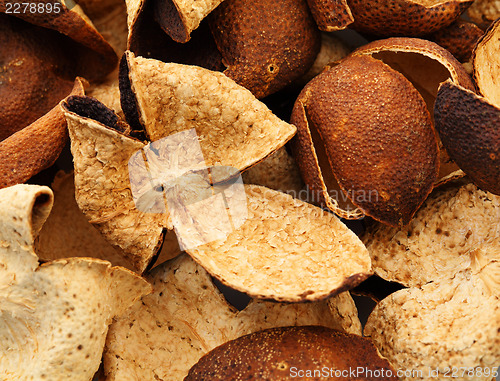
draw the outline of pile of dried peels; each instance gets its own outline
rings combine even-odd
[[[500,362],[500,1],[491,0],[39,0],[28,3],[0,0],[0,381],[13,380],[273,380],[338,378],[348,380],[429,380],[434,379],[495,380]],[[352,295],[369,295],[377,304],[363,325]],[[249,302],[237,307],[227,300],[230,292]]]

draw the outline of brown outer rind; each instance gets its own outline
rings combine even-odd
[[[328,32],[344,29],[354,21],[351,11],[346,0],[307,0],[309,7],[319,29],[323,31]]]
[[[479,188],[500,196],[500,109],[483,98],[474,93],[455,84],[449,80],[440,86],[435,106],[435,126],[444,145],[451,157]]]
[[[500,46],[500,18],[492,24],[478,42],[472,54],[473,66],[473,76],[480,93],[491,103],[500,109],[500,83],[498,78],[500,73],[500,59],[498,59]]]
[[[279,2],[272,0],[226,0],[207,18],[218,49],[227,68],[223,73],[242,86],[248,89],[259,99],[276,92],[304,74],[312,65],[321,47],[321,36],[308,9],[306,0],[283,0]]]
[[[299,97],[304,104],[306,117],[311,128],[316,128],[322,138],[333,173],[344,194],[366,214],[389,225],[406,225],[430,192],[438,171],[437,143],[435,139],[430,117],[424,101],[418,92],[404,76],[373,57],[354,56],[344,60],[338,65],[324,72],[307,85]],[[302,162],[302,173],[307,173],[309,169]]]
[[[335,295],[352,288],[371,275],[371,263],[367,250],[355,234],[351,231],[334,215],[283,193],[255,185],[245,185],[248,215],[242,225],[227,235],[226,239],[221,239],[193,248],[187,248],[186,252],[210,273],[223,283],[237,290],[259,299],[270,299],[282,302],[316,301]],[[302,270],[297,273],[297,267]]]
[[[102,79],[116,67],[118,59],[113,49],[104,38],[103,38],[84,14],[80,15],[77,11],[78,6],[70,11],[61,0],[58,0],[56,4],[59,4],[61,11],[57,13],[54,12],[50,13],[27,12],[15,14],[16,17],[33,24],[57,31],[62,34],[67,36],[77,43],[74,50],[75,62],[77,75],[81,75],[88,80]],[[0,0],[0,12],[5,14],[8,1],[4,0]],[[54,0],[40,0],[36,3],[41,3],[54,4]]]
[[[463,67],[451,53],[437,44],[433,42],[418,38],[398,37],[394,37],[381,40],[374,41],[363,46],[352,53],[353,55],[368,54],[372,55],[383,51],[400,52],[406,52],[417,53],[439,62],[442,65],[449,71],[451,79],[457,84],[471,91],[475,91],[474,83]]]
[[[68,110],[67,102],[63,102],[62,107],[67,120],[71,144],[71,150],[74,158],[76,197],[78,205],[89,220],[111,244],[121,249],[123,254],[138,272],[142,273],[158,250],[162,241],[164,227],[172,228],[169,216],[161,214],[144,213],[136,209],[131,191],[128,168],[128,163],[131,155],[143,148],[145,144],[108,127],[95,120],[81,116]]]
[[[0,188],[8,187],[16,184],[23,183],[42,170],[52,165],[59,156],[68,139],[67,122],[58,104],[53,109],[33,123],[4,140],[0,142]],[[77,78],[72,91],[70,95],[84,95],[84,90],[81,78]]]
[[[484,33],[479,27],[472,23],[460,19],[447,27],[439,30],[431,34],[423,37],[434,42],[446,49],[456,57],[458,61],[463,63],[469,61],[472,55],[472,52],[478,41]]]
[[[184,381],[206,380],[246,380],[251,379],[283,381],[296,379],[299,370],[305,373],[308,379],[320,379],[325,376],[324,369],[328,370],[327,377],[333,377],[330,372],[356,369],[360,367],[372,371],[372,376],[365,375],[349,377],[342,377],[343,380],[380,380],[373,375],[373,371],[377,370],[385,375],[390,371],[393,375],[383,377],[384,380],[398,380],[396,373],[387,360],[381,357],[371,341],[354,335],[350,335],[324,327],[313,326],[273,328],[253,333],[228,342],[214,349],[199,360],[197,364],[192,367]],[[308,370],[311,374],[306,374]]]
[[[432,1],[435,5],[427,6],[420,4],[418,0],[371,0],[368,2],[365,0],[348,0],[348,4],[354,17],[354,23],[350,26],[355,30],[369,33],[380,36],[421,36],[436,31],[449,25],[459,17],[463,11],[473,3],[473,0],[450,0]]]

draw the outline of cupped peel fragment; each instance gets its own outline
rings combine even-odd
[[[104,365],[107,381],[121,380],[125,379],[136,381],[156,378],[166,380],[182,380],[187,374],[190,368],[206,353],[219,345],[243,335],[263,329],[288,325],[320,325],[358,335],[361,328],[354,303],[348,292],[343,293],[326,301],[289,304],[252,300],[246,308],[240,311],[229,305],[215,286],[207,272],[187,255],[183,255],[156,268],[147,276],[156,291],[135,304],[112,325],[107,339],[104,357]]]
[[[99,367],[107,331],[112,319],[123,312],[139,298],[152,290],[144,279],[123,268],[111,267],[109,262],[91,258],[71,258],[54,261],[39,265],[38,258],[33,248],[33,242],[51,209],[54,198],[49,187],[17,185],[0,190],[0,379],[23,379],[78,380],[85,381],[91,379]]]

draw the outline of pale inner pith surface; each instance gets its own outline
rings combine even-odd
[[[498,51],[500,48],[500,24],[497,24],[495,32],[491,37],[479,45],[475,52],[474,66],[476,79],[478,87],[482,95],[487,98],[489,102],[500,108],[500,60]]]

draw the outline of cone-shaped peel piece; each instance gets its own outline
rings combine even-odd
[[[109,262],[91,258],[72,258],[45,263],[39,266],[38,258],[33,249],[33,240],[50,212],[53,200],[51,188],[25,185],[17,185],[0,191],[0,295],[0,379],[12,379],[89,380],[98,369],[108,327],[113,317],[123,312],[141,296],[151,291],[150,285],[141,278],[126,269],[111,266]]]

